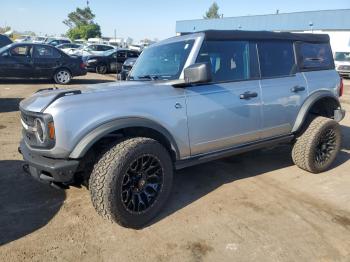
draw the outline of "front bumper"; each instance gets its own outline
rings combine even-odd
[[[42,182],[50,184],[53,183],[60,183],[68,185],[74,181],[74,175],[79,165],[79,161],[77,160],[55,159],[44,157],[34,153],[30,150],[23,140],[22,140],[20,144],[19,151],[22,155],[24,160],[28,165],[28,171],[32,177]]]
[[[346,71],[338,70],[339,75],[341,76],[350,77],[350,71]]]

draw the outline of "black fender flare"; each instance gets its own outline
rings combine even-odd
[[[300,109],[293,127],[292,132],[293,133],[299,131],[307,117],[308,114],[310,110],[315,103],[321,99],[326,98],[330,98],[334,100],[338,105],[338,107],[342,107],[340,105],[339,98],[330,91],[322,90],[314,93],[309,96],[303,104]]]
[[[170,144],[176,155],[176,159],[179,159],[180,155],[178,147],[175,140],[168,130],[161,125],[151,120],[143,118],[135,117],[131,117],[127,118],[122,118],[113,120],[103,124],[97,127],[85,135],[78,143],[74,148],[69,157],[73,159],[82,158],[86,153],[98,140],[102,138],[106,135],[112,132],[117,131],[124,128],[137,127],[149,128],[154,130],[158,132],[164,136],[168,140]]]

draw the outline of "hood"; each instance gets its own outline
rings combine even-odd
[[[165,84],[165,82],[160,83],[148,81],[128,81],[124,82],[115,82],[99,84],[89,85],[77,88],[71,89],[46,89],[40,90],[28,98],[20,102],[20,106],[21,110],[29,111],[34,112],[43,112],[54,102],[65,97],[70,96],[78,96],[87,94],[98,93],[105,93],[108,97],[112,92],[115,96],[116,93],[121,93],[130,90],[130,95],[133,95],[138,92],[143,88],[149,88],[154,87],[158,88],[159,85]]]

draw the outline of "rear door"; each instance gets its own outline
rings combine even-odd
[[[203,154],[252,142],[259,139],[261,127],[261,95],[259,82],[257,54],[255,46],[246,41],[210,41],[204,42],[197,59],[197,62],[201,63],[205,62],[211,64],[213,77],[212,83],[193,86],[186,88],[188,122],[191,151],[191,155]]]
[[[302,74],[297,68],[293,42],[289,41],[263,41],[257,43],[260,67],[261,75],[261,88],[263,105],[262,106],[262,114],[263,118],[262,127],[261,138],[267,138],[289,134],[291,131],[300,108],[303,103],[308,96],[307,84]]]
[[[335,69],[331,47],[329,43],[314,43],[298,42],[296,46],[298,61],[299,66],[305,77],[307,81],[308,85],[308,90],[310,94],[320,90],[328,90],[332,92],[336,90],[339,83],[339,75]]]
[[[36,73],[37,77],[43,77],[48,78],[52,77],[58,67],[59,68],[63,64],[62,60],[62,56],[60,52],[55,48],[50,46],[40,45],[35,45],[34,47],[33,54],[33,58],[34,66]]]

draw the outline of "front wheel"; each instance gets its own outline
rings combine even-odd
[[[341,146],[341,136],[340,125],[335,121],[331,119],[319,116],[312,120],[307,128],[297,139],[292,150],[292,154],[293,162],[299,167],[307,171],[314,173],[319,173],[327,170],[336,158]]]
[[[171,159],[167,150],[159,143],[153,139],[137,137],[126,140],[112,147],[109,151],[105,153],[94,167],[90,178],[89,185],[92,203],[98,214],[107,219],[118,223],[123,226],[134,228],[140,228],[146,225],[150,220],[156,216],[166,202],[171,190],[173,175],[173,167]]]
[[[61,84],[64,85],[70,83],[72,77],[70,72],[66,69],[58,69],[54,75],[54,80],[57,84]]]

